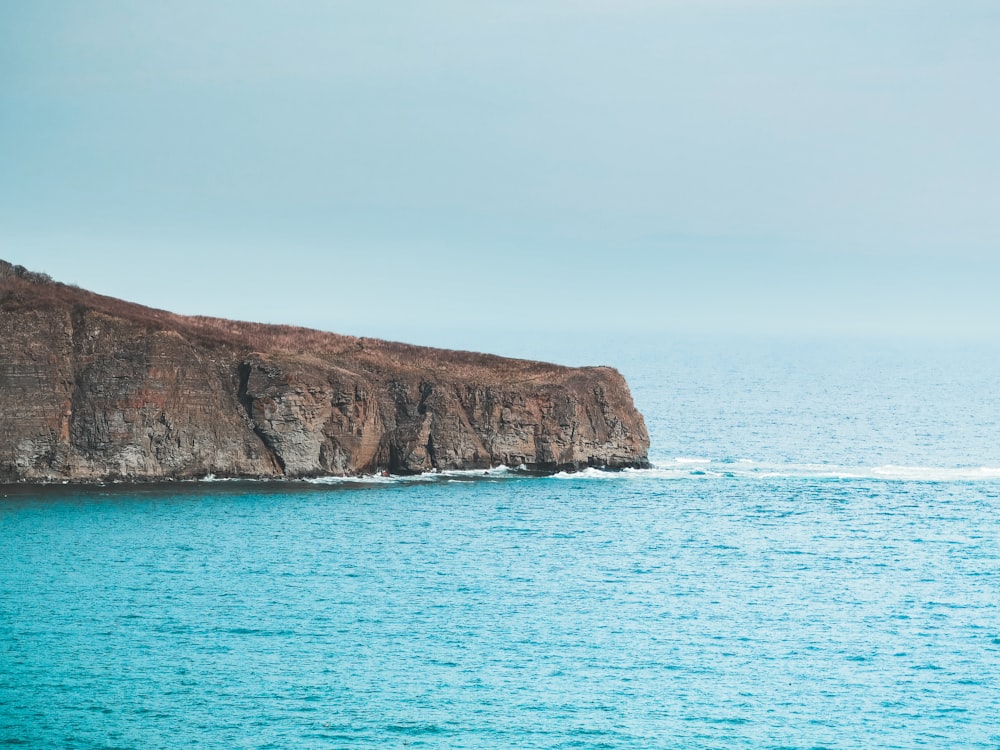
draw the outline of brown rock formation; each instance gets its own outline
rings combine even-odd
[[[261,478],[356,474],[387,470],[398,473],[522,464],[537,470],[577,469],[591,465],[613,469],[646,465],[648,435],[621,374],[607,367],[578,368],[343,336],[305,329],[175,315],[87,292],[0,261],[0,482],[127,479],[138,481],[218,475]]]

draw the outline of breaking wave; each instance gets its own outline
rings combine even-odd
[[[577,472],[562,471],[549,475],[540,475],[520,467],[501,466],[489,469],[447,470],[411,475],[388,475],[330,476],[278,481],[300,482],[312,485],[348,486],[355,485],[382,485],[536,478],[542,480],[586,480],[607,481],[747,479],[760,480],[787,478],[803,478],[835,480],[863,480],[940,483],[945,482],[1000,482],[1000,467],[941,467],[896,465],[860,466],[814,463],[776,463],[760,462],[749,459],[720,460],[698,457],[678,457],[670,460],[655,462],[650,468],[610,471],[591,467]],[[272,481],[224,478],[209,475],[197,481],[203,482]]]
[[[523,467],[513,468],[505,466],[501,466],[489,469],[445,470],[412,475],[388,475],[334,476],[312,478],[300,480],[310,484],[327,485],[354,484],[387,484],[429,482],[452,481],[465,481],[491,478],[496,479],[524,474]]]
[[[620,474],[627,477],[649,479],[693,479],[732,478],[750,479],[805,478],[840,480],[872,480],[922,482],[967,482],[1000,481],[1000,467],[950,467],[910,466],[889,464],[874,466],[858,466],[811,463],[768,463],[745,459],[717,461],[701,458],[679,457],[668,461],[654,463],[650,469],[625,469]],[[592,468],[578,473],[560,472],[555,478],[588,478],[603,479],[617,475]]]

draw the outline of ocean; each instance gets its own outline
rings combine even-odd
[[[1000,745],[1000,351],[997,344],[625,338],[509,343],[505,352],[578,364],[612,363],[625,373],[651,433],[653,469],[612,474],[592,471],[541,478],[512,470],[364,480],[269,484],[217,481],[149,487],[6,489],[0,507],[0,744],[38,748],[995,748]]]

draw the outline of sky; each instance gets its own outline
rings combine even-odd
[[[341,332],[431,343],[459,336],[594,334],[837,335],[966,338],[1000,337],[1000,14],[996,0],[546,0],[381,2],[151,0],[142,2],[0,2],[0,257],[93,290],[177,312],[306,325]]]

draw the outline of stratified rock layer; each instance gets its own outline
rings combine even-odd
[[[647,465],[648,435],[622,376],[610,367],[577,368],[342,336],[305,329],[180,316],[79,290],[0,260],[0,482],[128,479],[142,481],[212,475],[268,478],[486,468],[500,464],[544,470],[639,467]]]

